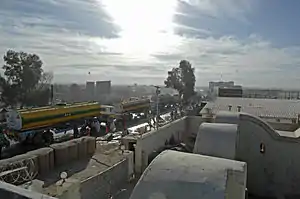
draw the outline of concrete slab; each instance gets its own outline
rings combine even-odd
[[[238,134],[237,129],[237,124],[210,123],[202,123],[199,128],[199,132],[198,132],[194,146],[193,153],[216,157],[231,159],[236,159],[237,139]]]
[[[0,181],[0,194],[1,198],[5,198],[8,199],[12,198],[29,199],[58,199],[49,196],[38,193],[19,187]]]

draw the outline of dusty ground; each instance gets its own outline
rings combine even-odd
[[[132,191],[133,191],[133,190],[135,186],[138,181],[139,177],[136,177],[134,180],[126,184],[122,190],[114,195],[113,198],[114,199],[129,199]]]
[[[117,144],[110,144],[103,147],[98,146],[96,152],[92,158],[85,159],[59,167],[52,172],[46,176],[39,178],[39,180],[44,181],[45,187],[43,193],[48,195],[55,196],[56,194],[56,187],[55,183],[60,180],[60,176],[61,172],[67,172],[69,178],[75,179],[81,181],[85,180],[90,177],[102,172],[120,161],[126,157],[122,155],[122,151],[117,149],[118,148]]]

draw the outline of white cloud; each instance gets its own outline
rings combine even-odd
[[[209,16],[221,18],[226,17],[237,20],[245,22],[247,22],[247,18],[246,16],[249,12],[253,11],[257,4],[256,0],[225,0],[179,0],[187,3],[190,5],[194,6],[203,14],[209,15]]]
[[[278,78],[286,78],[285,71],[292,70],[296,70],[292,73],[300,73],[300,68],[296,68],[300,63],[299,53],[300,47],[280,48],[275,48],[270,43],[252,36],[247,40],[241,41],[232,37],[222,37],[218,39],[215,39],[211,37],[201,39],[199,38],[180,38],[177,46],[174,46],[173,51],[166,54],[166,62],[175,61],[177,56],[181,59],[187,59],[191,61],[195,67],[198,75],[198,80],[203,84],[208,81],[213,79],[217,80],[221,77],[229,79],[239,79],[241,83],[246,83],[252,85],[259,85],[263,86],[268,84],[271,80]],[[277,82],[279,87],[280,86],[286,87],[295,85],[298,80],[293,78],[291,79],[287,79],[283,82]],[[172,54],[176,54],[176,57],[172,60],[168,59]],[[163,60],[163,56],[159,56],[162,60]]]
[[[281,48],[274,47],[271,42],[265,40],[254,34],[243,40],[229,35],[214,37],[210,30],[197,28],[187,25],[178,24],[168,21],[173,26],[164,28],[163,24],[169,24],[164,19],[157,27],[154,23],[159,20],[158,16],[148,21],[155,31],[137,30],[135,35],[134,28],[142,28],[148,25],[138,22],[137,27],[129,25],[129,22],[124,19],[123,24],[113,24],[115,22],[98,1],[91,0],[87,1],[74,0],[70,1],[50,0],[47,5],[66,8],[66,4],[73,9],[65,10],[68,15],[67,19],[54,17],[53,13],[48,15],[38,14],[25,14],[20,11],[11,12],[0,9],[0,55],[10,48],[39,54],[45,63],[45,70],[52,70],[55,74],[55,81],[64,82],[84,81],[90,78],[95,79],[110,79],[115,83],[140,83],[157,84],[162,83],[169,69],[177,65],[181,59],[189,59],[196,69],[197,85],[207,85],[207,81],[223,79],[228,80],[235,80],[248,86],[269,86],[292,87],[300,82],[296,74],[300,74],[300,69],[294,66],[299,66],[300,62],[299,54],[300,48],[296,46]],[[216,16],[221,12],[230,17],[239,17],[252,10],[252,5],[248,5],[246,0],[239,1],[241,4],[234,4],[235,0],[227,1],[228,5],[223,5],[222,0],[216,1],[199,1],[197,5],[199,9]],[[5,0],[8,6],[12,1],[25,6],[33,6],[17,0]],[[181,29],[183,34],[177,34],[171,29],[175,27]],[[105,34],[100,35],[102,27],[106,27]],[[197,32],[197,34],[189,35],[189,31]],[[152,12],[148,11],[145,16],[150,16]],[[288,74],[291,78],[283,80]],[[117,32],[124,29],[128,32]],[[189,2],[195,6],[196,2]],[[165,19],[170,19],[168,14]],[[123,15],[119,15],[119,21]],[[135,21],[134,17],[129,19]],[[277,83],[274,79],[281,81]],[[89,71],[92,75],[87,75]],[[173,12],[169,10],[169,14]]]

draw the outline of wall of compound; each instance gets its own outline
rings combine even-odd
[[[111,167],[105,171],[89,178],[81,183],[81,198],[88,199],[110,198],[111,195],[120,191],[123,187],[128,181],[131,174],[132,168],[129,168],[134,164],[130,161],[133,161],[133,153],[131,153],[129,158],[127,158],[122,161]]]
[[[162,127],[161,127],[157,130],[152,131],[141,136],[137,141],[135,149],[135,171],[140,174],[142,173],[144,169],[148,166],[148,158],[150,154],[164,146],[167,140],[169,140],[173,135],[173,138],[177,141],[182,141],[182,136],[185,131],[185,121],[186,117],[185,117],[178,120],[172,122]]]
[[[246,162],[248,166],[247,182],[247,186],[249,193],[260,196],[278,197],[279,198],[289,197],[300,198],[300,191],[298,187],[300,183],[300,158],[300,141],[298,136],[292,133],[280,134],[267,123],[259,118],[249,114],[243,113],[227,114],[221,114],[220,118],[216,118],[217,122],[229,123],[237,125],[237,131],[233,129],[227,132],[228,135],[231,141],[226,142],[231,146],[235,145],[235,152],[227,158],[233,159]],[[211,136],[205,140],[207,146],[219,146],[220,136]],[[216,133],[217,131],[225,133],[224,128],[227,125],[221,124],[204,124],[204,126],[214,125],[213,129]],[[212,155],[212,151],[219,156],[223,156],[227,150],[224,150],[224,153],[220,155],[220,151],[212,150],[214,149],[205,148],[207,154],[207,150]],[[196,152],[202,154],[201,146]],[[236,137],[232,136],[235,131]]]

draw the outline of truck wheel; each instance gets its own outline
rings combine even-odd
[[[26,146],[32,144],[33,140],[32,142],[32,137],[31,139],[28,135],[25,139],[20,141],[20,143],[24,146]]]
[[[44,141],[42,132],[38,132],[33,136],[32,141],[33,145],[37,146],[38,147],[43,147],[44,145]]]
[[[54,141],[54,139],[53,134],[49,131],[47,131],[43,133],[43,139],[46,146],[47,146],[51,145]]]

